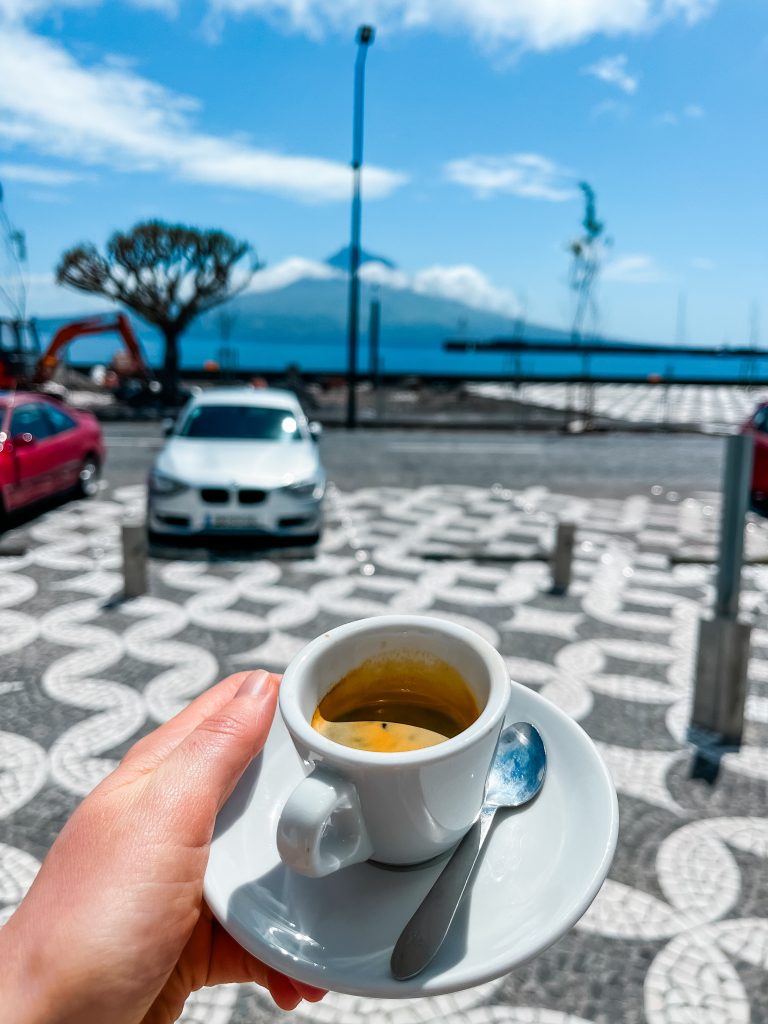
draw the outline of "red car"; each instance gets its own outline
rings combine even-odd
[[[742,426],[742,433],[750,433],[754,439],[754,451],[751,487],[751,505],[753,510],[763,515],[768,515],[768,401],[760,404]]]
[[[57,494],[74,491],[83,496],[91,496],[97,492],[101,466],[106,456],[100,425],[91,413],[77,410],[37,393],[0,391],[0,525],[7,514]]]

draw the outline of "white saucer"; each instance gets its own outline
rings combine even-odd
[[[372,997],[398,998],[441,994],[474,986],[502,975],[544,950],[568,930],[589,907],[607,874],[618,837],[618,808],[615,790],[602,759],[583,730],[555,706],[529,689],[513,682],[508,721],[530,720],[541,732],[548,752],[547,778],[538,799],[526,809],[500,813],[473,881],[444,946],[428,969],[408,982],[396,982],[389,973],[389,957],[398,935],[444,865],[445,859],[408,871],[391,871],[368,864],[349,867],[321,880],[305,878],[282,865],[274,838],[281,807],[306,771],[278,714],[263,754],[252,763],[218,817],[204,887],[206,900],[217,918],[244,948],[271,966],[300,981],[339,992]]]

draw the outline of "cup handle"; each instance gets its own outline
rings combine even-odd
[[[356,788],[352,783],[323,768],[315,768],[294,790],[284,806],[277,828],[277,846],[282,861],[301,874],[311,877],[323,877],[345,866],[368,860],[373,851],[366,829]]]

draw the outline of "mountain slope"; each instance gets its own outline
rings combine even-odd
[[[282,369],[292,361],[309,370],[340,372],[346,365],[348,286],[346,274],[326,266],[326,271],[288,279],[288,284],[250,291],[193,322],[182,341],[183,364],[194,367],[210,359],[256,370]],[[522,335],[527,340],[566,340],[566,332],[533,324],[523,325],[512,317],[409,287],[407,277],[393,270],[393,279],[405,283],[400,287],[361,281],[360,324],[361,365],[365,367],[370,303],[375,297],[381,303],[381,352],[385,367],[395,372],[461,372],[468,361],[457,356],[447,357],[441,347],[448,338],[479,339]],[[71,363],[107,362],[120,343],[107,336],[83,339],[71,345]],[[152,327],[133,317],[135,327],[151,361],[156,364],[162,355],[159,335]],[[62,320],[40,320],[40,334],[46,341]]]

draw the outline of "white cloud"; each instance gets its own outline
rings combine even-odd
[[[421,295],[446,299],[462,303],[470,307],[507,316],[516,316],[519,312],[519,303],[513,292],[494,285],[484,273],[474,266],[467,264],[449,266],[435,265],[410,273],[380,262],[373,261],[363,264],[359,271],[360,279],[368,285],[377,285],[398,290],[409,290]],[[347,280],[347,273],[323,263],[296,256],[267,267],[254,276],[247,290],[251,293],[266,293],[279,290],[302,280]]]
[[[615,86],[627,94],[634,94],[638,86],[638,79],[635,75],[631,75],[627,69],[627,58],[625,54],[621,54],[611,57],[606,57],[583,69],[583,73],[597,78],[602,81]]]
[[[53,0],[0,0],[0,19],[9,22],[19,22],[36,16],[56,7],[82,7],[97,4],[101,0],[62,0],[58,3],[54,3]]]
[[[301,257],[291,257],[272,266],[267,266],[253,277],[247,291],[258,293],[275,291],[289,286],[302,279],[325,280],[336,278],[343,279],[345,274],[326,264]]]
[[[659,282],[663,277],[653,258],[646,254],[634,253],[618,257],[606,264],[603,271],[603,280],[628,284],[649,284]]]
[[[521,153],[504,156],[474,156],[450,161],[444,167],[444,175],[449,181],[471,188],[479,198],[487,198],[498,192],[510,193],[521,197],[559,202],[572,199],[576,193],[571,183],[573,175],[544,156],[532,153]]]
[[[317,38],[330,31],[351,34],[350,27],[368,19],[384,32],[423,30],[448,34],[468,34],[485,46],[493,47],[508,44],[541,50],[578,43],[596,34],[611,36],[643,33],[670,19],[679,18],[691,24],[708,15],[717,0],[364,0],[249,0],[208,0],[212,16],[217,21],[227,14],[237,15],[252,14],[263,17],[287,28]]]
[[[420,294],[452,300],[477,309],[513,316],[519,312],[519,302],[511,291],[496,286],[477,268],[469,264],[449,266],[436,265],[425,268],[412,274],[378,263],[367,263],[360,269],[360,276],[364,281],[398,289],[409,289]]]
[[[92,175],[72,171],[21,163],[0,163],[0,182],[5,180],[22,182],[35,185],[57,187],[92,179]]]
[[[695,120],[701,119],[706,116],[706,111],[699,104],[688,104],[683,108],[681,114],[670,110],[666,111],[655,118],[655,123],[663,125],[674,126],[680,123],[681,119],[685,118]]]
[[[706,257],[696,257],[691,260],[691,266],[695,269],[705,271],[710,271],[715,269],[716,265],[715,261],[713,259]]]
[[[520,305],[512,292],[494,285],[481,270],[471,265],[442,266],[435,265],[410,273],[378,263],[371,262],[363,265],[359,275],[364,282],[400,290],[410,290],[422,295],[449,299],[477,309],[509,316],[518,316]],[[73,315],[105,308],[105,300],[69,291],[56,285],[51,274],[32,274],[29,283],[29,310],[36,315]],[[301,280],[346,280],[347,274],[324,263],[294,256],[267,267],[254,276],[247,291],[261,294],[281,290]]]
[[[351,192],[350,170],[345,163],[306,156],[291,156],[254,147],[243,140],[216,136],[197,130],[192,116],[199,107],[198,100],[177,94],[115,62],[87,67],[78,63],[63,47],[18,25],[5,24],[0,35],[0,144],[22,143],[38,151],[94,165],[106,165],[122,171],[160,171],[186,181],[276,193],[307,201],[347,200]],[[364,170],[364,191],[367,199],[383,198],[406,181],[404,174],[368,165]]]
[[[717,0],[665,0],[663,6],[665,15],[669,17],[678,15],[682,15],[688,23],[694,23],[709,15],[717,5]]]
[[[102,0],[0,0],[0,19],[19,22],[39,16],[49,11],[54,12],[67,7],[73,8],[95,6],[101,5]],[[177,13],[179,5],[179,0],[127,0],[131,5],[140,8],[156,10],[169,15]]]
[[[519,302],[511,291],[495,286],[479,269],[469,264],[449,266],[433,265],[412,273],[374,261],[363,264],[360,270],[360,279],[370,285],[378,285],[399,290],[410,290],[419,294],[457,301],[478,309],[514,316],[519,310]],[[346,279],[347,274],[324,263],[298,257],[290,257],[256,274],[248,290],[261,293],[278,290],[303,279],[315,280]]]

